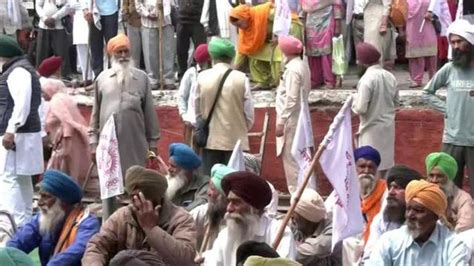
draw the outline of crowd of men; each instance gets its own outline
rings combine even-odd
[[[272,2],[232,4],[226,1],[182,0],[175,4],[168,1],[99,1],[71,3],[59,0],[38,0],[35,5],[39,20],[35,68],[20,45],[22,39],[6,31],[0,37],[0,129],[2,144],[0,148],[0,209],[10,214],[17,230],[3,238],[7,247],[0,249],[0,265],[33,264],[27,254],[38,248],[41,265],[429,265],[468,265],[473,263],[474,233],[474,135],[472,86],[474,82],[474,26],[469,2],[459,2],[460,13],[445,25],[441,10],[451,1],[408,1],[408,14],[405,28],[396,28],[390,16],[391,1],[288,1],[292,11],[289,35],[273,36],[275,6]],[[238,141],[245,152],[249,150],[248,134],[255,120],[251,82],[259,89],[277,86],[275,131],[278,155],[282,158],[288,192],[297,196],[299,163],[291,153],[300,114],[308,108],[308,94],[313,87],[335,87],[331,53],[332,38],[342,34],[343,10],[351,9],[353,3],[351,19],[356,61],[361,71],[356,93],[352,97],[351,110],[361,118],[353,156],[360,188],[361,212],[365,223],[363,232],[333,244],[333,207],[315,190],[305,187],[287,225],[276,212],[274,187],[261,174],[260,160],[246,153],[245,170],[226,166]],[[427,103],[445,114],[442,152],[435,146],[425,160],[426,171],[420,173],[408,166],[395,164],[395,110],[398,104],[397,80],[390,71],[394,66],[396,33],[406,33],[410,73],[414,88],[422,86],[424,70],[428,70],[431,79],[422,94]],[[91,160],[95,164],[102,131],[112,116],[114,118],[118,157],[128,201],[124,206],[122,199],[111,197],[103,199],[102,221],[82,203],[86,176]],[[178,58],[178,110],[185,127],[184,142],[169,145],[169,160],[164,170],[147,169],[148,154],[156,154],[161,133],[151,91],[158,86],[174,87],[174,56]],[[87,29],[87,41],[78,41],[76,46],[85,79],[93,77],[94,102],[89,123],[85,120],[61,79],[71,73],[65,42],[70,26],[62,19],[74,10],[72,31],[78,31],[77,21],[83,20],[81,34]],[[19,30],[24,27],[22,7],[9,0],[4,24]],[[444,35],[450,47],[450,60],[437,72],[438,39]],[[42,176],[39,188],[38,212],[33,213],[33,174]],[[118,33],[119,13],[127,24],[127,34]],[[446,102],[434,94],[439,88],[447,88]],[[436,19],[443,21],[444,34],[436,34]],[[464,190],[465,167],[468,171],[470,194]],[[87,66],[88,46],[90,50],[91,68]],[[140,69],[142,52],[146,72]],[[189,54],[190,39],[196,48]],[[176,47],[173,37],[176,28]]]

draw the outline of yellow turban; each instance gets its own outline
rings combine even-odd
[[[118,34],[118,35],[110,39],[107,44],[107,51],[110,56],[112,54],[119,49],[123,48],[127,48],[130,49],[130,43],[129,39],[126,35],[122,34]]]
[[[445,216],[447,205],[447,200],[446,196],[442,190],[436,184],[430,183],[424,180],[415,180],[410,182],[407,186],[405,190],[405,199],[407,203],[412,200],[413,200],[422,205],[433,212],[441,218]]]

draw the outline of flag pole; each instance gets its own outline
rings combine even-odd
[[[202,254],[206,249],[207,245],[208,246],[210,235],[210,222],[206,227],[205,235],[204,235],[202,243],[199,251],[199,255],[203,255]]]
[[[91,53],[90,49],[91,43],[90,39],[91,33],[91,28],[95,25],[91,25],[91,23],[89,22],[87,23],[89,32],[88,33],[88,38],[87,47],[86,52],[87,50],[86,65],[85,73],[83,76],[84,88],[86,87],[86,83],[87,83],[91,58]],[[93,13],[93,6],[94,0],[90,0],[89,13],[90,11],[92,15]],[[92,21],[92,24],[94,24],[94,21]]]
[[[342,107],[339,112],[336,116],[327,133],[325,137],[319,146],[311,162],[310,167],[306,169],[304,180],[300,187],[298,189],[292,201],[290,208],[286,214],[282,223],[279,229],[276,237],[272,245],[275,250],[277,249],[283,237],[284,232],[300,199],[303,192],[306,188],[312,175],[312,173],[323,152],[326,148],[333,136],[336,129],[340,126],[342,122],[344,117],[343,115],[346,108],[350,108],[352,101],[352,96],[349,96]]]
[[[163,90],[164,88],[164,78],[163,74],[164,68],[164,64],[163,57],[164,59],[163,50],[163,41],[164,13],[163,0],[157,0],[157,9],[159,21],[159,44],[158,42],[159,48],[159,56],[160,84],[160,89]]]

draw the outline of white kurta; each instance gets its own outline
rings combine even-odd
[[[219,234],[213,245],[212,249],[202,254],[205,259],[203,265],[216,266],[223,266],[236,265],[236,254],[230,250],[232,248],[227,245],[228,241],[228,228],[224,228]],[[272,245],[275,238],[280,227],[281,222],[271,218],[265,214],[261,216],[259,228],[256,236],[252,240],[259,242],[263,242]],[[280,257],[287,258],[293,260],[295,259],[296,247],[292,233],[289,227],[286,227],[283,237],[276,251],[277,251]]]
[[[395,109],[398,104],[398,92],[396,79],[391,73],[385,70],[379,65],[375,65],[368,68],[365,74],[359,81],[357,88],[357,93],[354,98],[352,109],[360,117],[360,121],[358,135],[358,147],[368,145],[373,147],[378,150],[381,156],[381,163],[378,170],[386,170],[394,166],[395,125]]]

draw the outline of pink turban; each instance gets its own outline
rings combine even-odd
[[[377,63],[379,60],[381,56],[380,52],[371,44],[363,42],[363,43],[358,44],[356,48],[356,55],[357,59],[360,64],[368,65],[372,65]]]
[[[326,209],[322,197],[313,189],[308,188],[304,190],[304,191],[297,205],[296,204],[295,212],[307,220],[312,222],[317,223],[324,219],[326,215]]]
[[[126,48],[130,49],[130,43],[129,39],[126,35],[122,34],[118,34],[118,35],[110,39],[107,44],[107,51],[110,55],[112,54],[118,50],[124,48]]]
[[[42,92],[45,95],[49,98],[52,98],[56,93],[60,92],[64,92],[66,91],[66,87],[64,83],[60,80],[49,78],[41,78],[40,81]]]
[[[208,45],[206,44],[200,44],[196,49],[194,53],[194,58],[197,63],[204,63],[209,61],[210,60],[210,56],[208,50]]]
[[[282,52],[286,55],[300,55],[303,50],[303,46],[302,42],[298,39],[292,36],[280,36],[278,40],[278,43]]]

